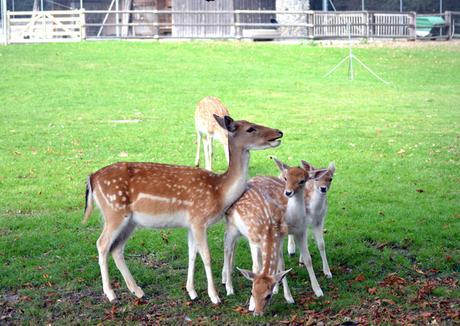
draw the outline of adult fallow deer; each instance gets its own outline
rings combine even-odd
[[[209,96],[202,99],[197,105],[195,113],[195,125],[197,136],[197,146],[195,166],[199,168],[200,158],[200,149],[201,141],[203,141],[204,156],[206,169],[212,171],[213,146],[213,139],[215,138],[221,142],[224,147],[224,150],[227,161],[229,163],[228,136],[226,130],[220,127],[214,118],[214,114],[221,117],[230,115],[229,114],[228,110],[218,98]]]
[[[97,242],[97,246],[104,293],[110,301],[116,300],[116,296],[109,282],[108,263],[108,256],[110,252],[130,291],[140,298],[145,294],[136,283],[125,263],[123,251],[125,243],[136,227],[164,228],[175,227],[184,227],[188,229],[189,264],[186,288],[191,299],[195,299],[197,294],[194,288],[194,270],[196,255],[198,251],[204,263],[210,300],[215,304],[221,303],[214,285],[211,268],[211,259],[207,239],[207,228],[220,219],[227,208],[242,195],[246,188],[250,150],[259,150],[279,146],[282,135],[281,131],[242,120],[236,122],[229,116],[220,117],[214,116],[219,125],[228,132],[229,154],[230,160],[228,170],[222,174],[216,174],[199,168],[155,163],[116,163],[103,168],[90,175],[87,181],[87,191],[84,221],[87,221],[93,209],[93,200],[103,213],[104,228]]]

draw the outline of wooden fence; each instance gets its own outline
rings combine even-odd
[[[8,43],[25,43],[40,42],[79,41],[85,38],[85,15],[83,11],[77,10],[67,11],[26,11],[8,12],[6,16],[7,18],[7,29],[6,33]]]
[[[216,10],[210,11],[185,9],[187,11],[169,10],[165,11],[151,10],[87,10],[7,12],[7,37],[9,43],[46,42],[55,41],[75,41],[83,39],[116,38],[146,38],[161,39],[165,38],[242,39],[327,39],[347,38],[349,34],[355,38],[396,38],[415,39],[415,19],[417,15],[413,12],[399,13],[362,11],[352,12],[290,11],[262,10]],[[148,20],[135,20],[136,15],[149,16]],[[455,16],[458,27],[460,16]],[[136,32],[143,28],[143,33]],[[460,33],[460,28],[455,31]]]

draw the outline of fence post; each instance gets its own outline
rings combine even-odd
[[[79,13],[80,17],[80,40],[85,40],[86,38],[86,24],[85,13],[85,9],[81,8]]]
[[[408,25],[409,33],[409,40],[416,40],[416,12],[412,12],[414,11],[408,13],[409,17],[409,27]]]
[[[452,23],[453,23],[452,16],[452,12],[450,11],[445,11],[445,18],[447,26],[447,40],[451,40],[453,36]]]
[[[370,21],[370,18],[372,14],[369,13],[369,11],[366,11],[365,14],[365,20],[366,24],[365,29],[366,27],[365,35],[368,40],[370,36],[370,28],[369,30],[370,24],[369,25]]]
[[[236,39],[241,40],[242,36],[242,30],[240,24],[240,12],[239,10],[235,10],[234,13],[235,14],[234,19],[234,23],[235,35]]]

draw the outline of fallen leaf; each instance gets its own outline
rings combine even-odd
[[[416,192],[421,193],[425,192],[424,191],[423,189],[416,189]]]
[[[394,305],[396,304],[393,300],[384,298],[384,299],[381,300],[382,302],[390,305]]]
[[[119,157],[128,157],[129,154],[128,153],[123,151],[124,152],[120,152],[119,155]]]
[[[397,153],[397,154],[401,155],[405,153],[406,151],[405,150],[401,148]]]
[[[353,280],[357,282],[361,282],[365,280],[366,280],[365,276],[362,274],[360,274]]]
[[[368,290],[367,290],[369,294],[374,295],[376,294],[377,290],[377,288],[368,288]]]

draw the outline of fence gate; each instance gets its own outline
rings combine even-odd
[[[23,12],[18,11],[12,12],[8,12],[7,16],[8,22],[8,43],[14,43],[52,42],[66,41],[64,42],[75,41],[79,41],[85,37],[84,32],[84,12],[77,10],[68,10],[66,11],[31,11]]]

